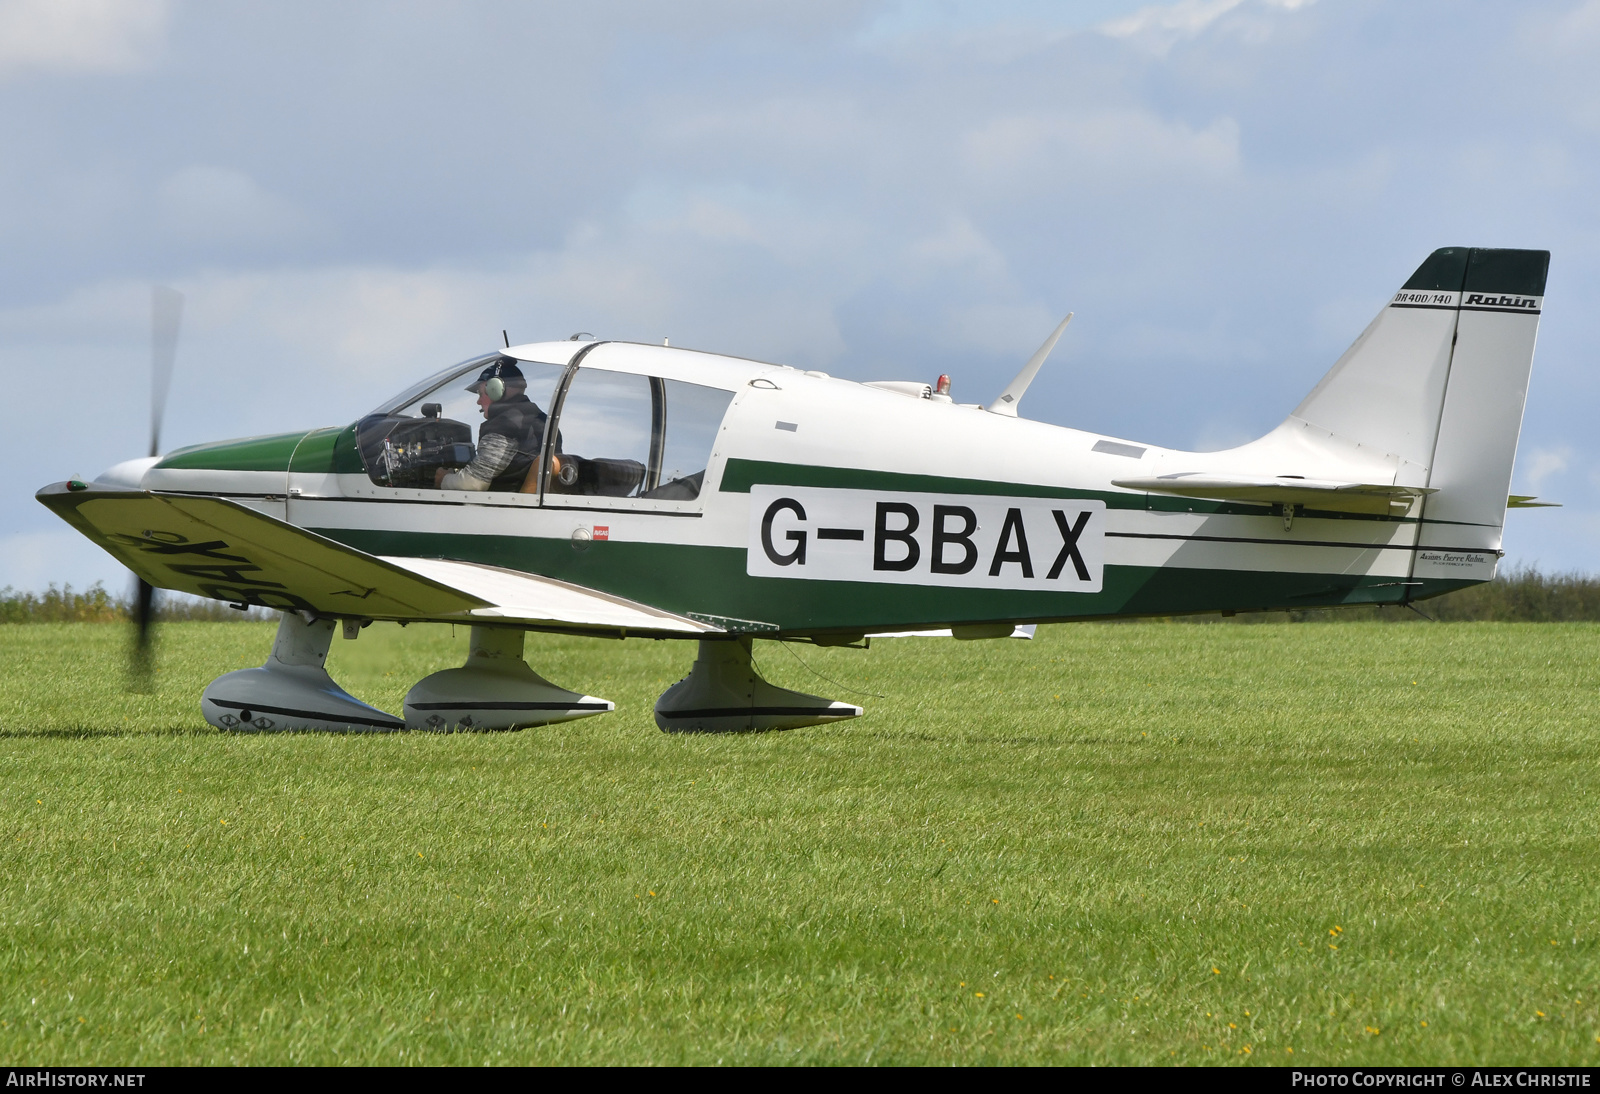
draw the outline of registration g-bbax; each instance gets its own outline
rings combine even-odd
[[[903,492],[764,485],[752,486],[746,573],[758,577],[1087,593],[1100,592],[1103,581],[1105,504],[1094,500]]]

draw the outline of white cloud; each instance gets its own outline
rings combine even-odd
[[[1023,190],[1058,187],[1065,177],[1108,186],[1143,177],[1187,175],[1214,178],[1232,173],[1239,167],[1240,133],[1237,121],[1225,116],[1198,130],[1181,122],[1168,122],[1143,109],[1112,110],[1004,116],[992,119],[967,135],[964,142],[965,159],[974,173],[1008,189]]]
[[[1258,435],[1235,420],[1213,418],[1207,420],[1200,425],[1192,442],[1193,451],[1204,453],[1228,450],[1248,443]]]
[[[1600,0],[1586,0],[1552,18],[1535,16],[1526,32],[1527,36],[1545,49],[1568,54],[1590,52],[1600,40]]]
[[[638,187],[625,203],[626,218],[615,218],[601,235],[626,235],[637,243],[646,238],[672,239],[678,247],[754,247],[785,265],[809,262],[860,244],[860,227],[800,203],[779,192],[738,185],[671,186],[648,184]],[[590,249],[600,241],[597,237],[573,234],[565,245],[572,250]],[[598,224],[590,224],[588,231],[600,230]]]
[[[808,96],[785,94],[761,97],[753,101],[671,103],[655,103],[661,117],[649,136],[652,143],[664,150],[688,145],[702,154],[725,155],[734,147],[742,157],[756,155],[800,166],[805,160],[844,149],[862,150],[872,143],[875,132],[870,120],[862,116],[859,104],[847,96],[814,89]]]
[[[970,350],[992,349],[997,343],[1027,345],[1032,347],[1011,361],[1012,371],[1019,370],[1033,350],[1042,343],[1064,316],[1055,314],[1042,305],[1007,301],[990,301],[955,305],[944,313],[937,329],[951,345]],[[1046,367],[1054,371],[1062,370],[1077,347],[1059,344]]]
[[[1201,32],[1218,18],[1237,7],[1243,0],[1182,0],[1178,3],[1146,7],[1132,15],[1106,23],[1101,28],[1102,32],[1112,37],[1125,38],[1153,34],[1192,36]]]
[[[960,268],[970,271],[986,281],[997,281],[1009,275],[1004,253],[965,216],[952,219],[938,231],[912,241],[906,254],[909,269],[921,274]]]
[[[1529,491],[1535,494],[1543,488],[1544,480],[1568,470],[1575,453],[1569,445],[1563,445],[1533,447],[1520,456],[1517,462],[1517,478],[1524,483]]]
[[[1340,354],[1354,342],[1387,304],[1389,299],[1382,297],[1352,296],[1335,291],[1316,305],[1312,315],[1312,328],[1318,344],[1328,353],[1327,362],[1329,368]]]
[[[79,286],[59,299],[0,309],[0,347],[11,351],[5,378],[14,384],[21,376],[15,352],[21,346],[37,344],[70,345],[76,350],[98,349],[121,342],[148,325],[150,318],[150,292],[148,284],[137,289],[124,282],[102,282]]]
[[[288,244],[307,227],[308,219],[289,202],[269,193],[247,174],[233,169],[194,164],[166,177],[158,189],[158,199],[165,227],[198,244],[274,242]]]
[[[358,265],[236,271],[212,269],[174,281],[187,298],[167,422],[170,445],[347,420],[424,374],[497,344],[502,327],[518,342],[560,338],[581,329],[608,337],[691,345],[817,367],[830,363],[842,350],[832,283],[802,274],[795,282],[750,289],[745,272],[765,228],[759,222],[738,233],[706,232],[706,211],[691,202],[686,220],[583,227],[559,247],[531,252],[491,267]],[[122,457],[141,429],[148,379],[149,282],[123,279],[86,285],[58,300],[0,310],[0,356],[13,389],[25,402],[49,402],[62,363],[71,361],[96,398],[94,413],[117,415],[116,407],[136,406],[113,449],[73,455],[46,416],[29,422],[30,452],[49,458],[36,483],[80,472],[91,476]],[[86,467],[57,466],[62,458],[87,459]]]
[[[1527,101],[1540,102],[1540,109],[1568,117],[1592,134],[1600,128],[1600,90],[1593,76],[1597,55],[1600,51],[1600,0],[1588,0],[1576,6],[1554,10],[1533,8],[1528,11],[1521,25],[1521,52],[1535,75],[1535,80],[1524,93]]]
[[[1152,54],[1164,54],[1179,41],[1200,35],[1224,17],[1250,7],[1291,11],[1308,5],[1315,0],[1255,0],[1255,4],[1247,4],[1246,0],[1180,0],[1176,3],[1146,7],[1132,15],[1102,24],[1099,30],[1107,36],[1127,40]],[[1244,27],[1247,38],[1258,41],[1266,36],[1266,29],[1258,25]]]
[[[0,76],[29,71],[73,73],[124,72],[144,68],[160,45],[168,17],[167,0],[0,0]]]

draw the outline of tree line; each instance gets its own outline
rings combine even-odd
[[[1394,623],[1449,622],[1600,622],[1600,576],[1577,573],[1543,573],[1532,567],[1504,570],[1495,580],[1417,602],[1411,608],[1403,605],[1363,605],[1325,609],[1240,613],[1230,616],[1214,614],[1185,617],[1188,622],[1261,623],[1278,622],[1375,621]]]
[[[134,597],[113,595],[98,582],[83,591],[74,590],[70,584],[58,588],[52,584],[44,593],[18,592],[8,586],[0,590],[0,624],[81,622],[104,623],[130,622],[134,615]],[[221,602],[165,593],[158,590],[155,601],[155,619],[165,622],[242,622],[275,619],[276,613],[258,609],[239,611]]]
[[[1416,603],[1415,609],[1394,605],[1245,613],[1227,616],[1215,614],[1179,617],[1179,621],[1203,623],[1247,623],[1345,621],[1420,622],[1429,619],[1440,621],[1547,622],[1600,621],[1600,576],[1572,573],[1545,574],[1532,567],[1507,570],[1494,581]],[[82,591],[53,585],[42,593],[18,592],[9,587],[0,590],[0,624],[79,622],[129,622],[133,615],[133,597],[112,595],[99,582]],[[159,621],[250,622],[276,619],[276,613],[261,609],[237,610],[219,602],[157,592],[156,617]]]

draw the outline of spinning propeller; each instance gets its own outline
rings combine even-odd
[[[159,456],[161,427],[174,365],[184,299],[183,295],[170,287],[156,285],[152,289],[151,386],[151,421],[149,457]],[[150,691],[153,666],[151,629],[154,609],[154,587],[138,577],[135,604],[136,633],[132,669],[133,684],[137,690]]]

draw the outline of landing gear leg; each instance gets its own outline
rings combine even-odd
[[[525,632],[516,628],[473,625],[471,631],[469,655],[463,667],[436,672],[415,684],[404,700],[406,727],[414,729],[453,730],[508,730],[567,721],[612,711],[613,702],[563,689],[540,677],[523,661]]]
[[[655,722],[665,732],[730,732],[791,729],[856,717],[864,713],[861,707],[777,687],[758,676],[751,661],[752,638],[728,640],[700,640],[697,659],[689,676],[664,692],[655,705]]]
[[[269,731],[302,730],[346,732],[394,731],[405,728],[401,720],[357,700],[333,682],[324,667],[336,623],[330,618],[307,623],[299,613],[285,612],[281,619],[271,654],[261,667],[230,672],[214,680],[204,691],[200,705],[206,721],[220,729],[239,731]]]

